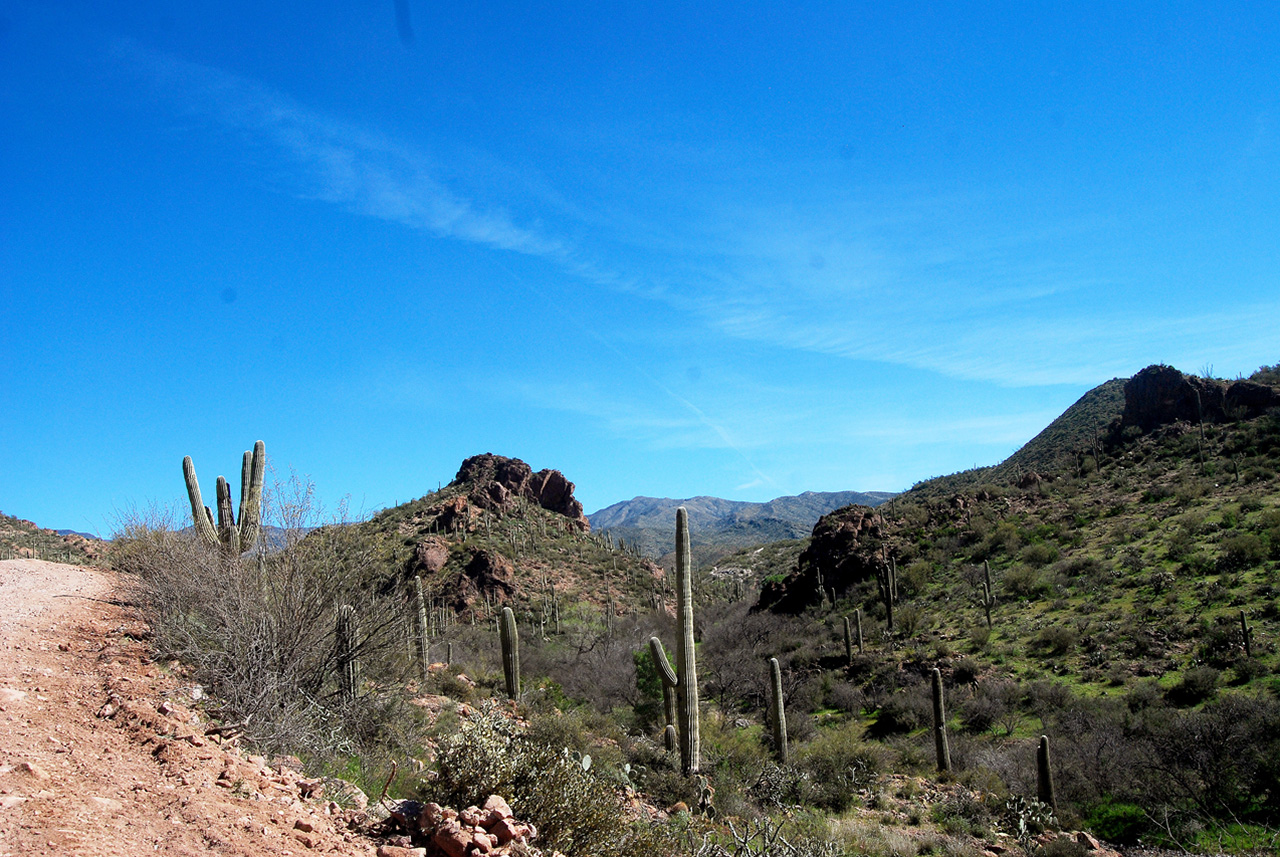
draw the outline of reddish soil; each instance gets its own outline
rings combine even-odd
[[[41,854],[137,856],[159,854],[301,855],[312,852],[373,857],[377,844],[355,830],[356,814],[316,796],[304,797],[316,785],[288,765],[274,765],[237,747],[235,739],[206,733],[207,725],[192,700],[192,688],[148,660],[144,626],[120,602],[121,587],[110,572],[30,559],[0,561],[0,855]]]

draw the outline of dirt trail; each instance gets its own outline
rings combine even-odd
[[[215,735],[205,735],[206,723],[192,707],[192,686],[180,684],[150,662],[141,639],[146,629],[116,602],[117,583],[109,572],[36,560],[0,561],[0,856],[25,854],[110,855],[196,854],[277,855],[320,853],[374,856],[376,844],[347,828],[347,820],[335,804],[301,796],[316,786],[288,768],[273,767]]]

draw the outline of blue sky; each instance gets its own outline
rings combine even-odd
[[[50,526],[109,532],[121,512],[184,499],[179,462],[190,453],[204,482],[237,473],[240,452],[263,438],[277,474],[308,473],[325,503],[367,512],[435,490],[469,454],[492,451],[565,472],[589,512],[636,495],[761,500],[808,490],[901,490],[924,478],[1002,460],[1092,386],[1159,361],[1229,377],[1280,361],[1280,8],[1270,4],[1106,3],[755,4],[435,4],[421,1],[181,4],[138,2],[0,2],[0,349],[6,372],[0,391],[0,509]]]

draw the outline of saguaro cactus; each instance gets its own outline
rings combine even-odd
[[[216,490],[218,514],[216,526],[212,512],[203,503],[192,459],[189,455],[183,459],[183,471],[192,511],[194,528],[202,541],[210,547],[218,547],[230,556],[237,557],[254,546],[259,537],[261,526],[261,505],[263,478],[265,465],[265,448],[262,440],[255,442],[254,450],[244,452],[242,464],[241,495],[238,522],[232,511],[230,488],[224,477],[218,475]]]
[[[676,570],[678,635],[677,640],[677,669],[673,669],[658,638],[653,636],[650,641],[651,650],[664,682],[664,697],[668,689],[674,691],[679,724],[678,737],[683,774],[696,774],[700,768],[700,741],[696,660],[692,603],[692,566],[686,508],[678,507],[676,514]]]
[[[427,610],[423,590],[421,576],[416,574],[414,578],[418,633],[417,638],[421,677],[425,683],[429,675],[429,667],[430,661]]]
[[[1051,808],[1056,812],[1056,799],[1050,763],[1049,743],[1047,736],[1041,735],[1039,742],[1036,759],[1037,765],[1037,799]]]
[[[342,605],[338,608],[336,620],[335,645],[341,695],[344,702],[351,702],[356,698],[359,682],[360,669],[357,654],[359,627],[355,608],[350,605]]]
[[[1248,624],[1245,611],[1241,610],[1239,613],[1239,618],[1241,629],[1245,654],[1247,658],[1252,658],[1252,627]]]
[[[946,719],[942,680],[939,668],[933,668],[932,673],[933,730],[934,731],[937,768],[940,772],[946,772],[951,770],[951,764],[948,741],[946,731]]]
[[[770,658],[771,682],[770,690],[771,702],[771,724],[773,732],[774,745],[779,761],[786,765],[789,755],[788,750],[785,708],[782,690],[780,666],[777,658]]]
[[[510,607],[503,607],[500,630],[504,674],[508,696],[511,700],[518,700],[520,695],[519,637],[514,613]]]
[[[847,663],[852,664],[853,660],[853,639],[850,618],[846,615],[843,619],[844,642],[845,646],[846,658]]]
[[[995,604],[995,598],[992,591],[990,571],[988,561],[984,559],[984,573],[982,603],[985,613],[986,620],[989,630],[992,626],[991,611]]]
[[[888,631],[892,632],[894,628],[894,605],[897,597],[896,562],[884,561],[877,570],[877,582],[882,601],[886,610]]]

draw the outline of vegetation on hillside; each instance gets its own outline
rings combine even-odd
[[[216,692],[211,713],[244,725],[245,735],[377,790],[396,761],[395,795],[469,803],[499,789],[568,854],[973,854],[993,846],[1046,854],[1081,853],[1084,847],[1044,832],[1083,827],[1118,844],[1153,843],[1199,851],[1274,852],[1280,839],[1280,482],[1280,412],[1200,424],[1176,421],[1149,431],[1099,431],[1097,422],[1116,410],[1113,388],[1083,398],[1015,468],[993,468],[924,483],[878,511],[872,555],[892,561],[895,579],[821,577],[810,607],[793,616],[755,609],[761,583],[813,585],[801,554],[820,537],[756,546],[694,573],[693,597],[701,710],[701,768],[689,777],[662,736],[670,715],[647,640],[656,635],[671,652],[677,633],[667,576],[626,548],[567,526],[535,504],[517,503],[443,532],[433,511],[470,490],[455,485],[355,526],[326,526],[276,552],[220,559],[171,526],[139,525],[118,538],[117,563],[143,583],[160,653],[178,657]],[[424,581],[427,622],[419,625],[411,569],[424,539],[442,538],[455,571],[486,550],[511,563],[512,592],[459,605]],[[499,604],[516,608],[522,685],[511,706],[496,618]],[[788,751],[783,761],[770,729],[770,658],[779,662]],[[938,772],[930,675],[942,678],[950,771]],[[346,603],[361,617],[354,648],[341,648],[333,611]],[[1046,805],[1035,755],[1042,734],[1051,750],[1052,806]],[[358,683],[344,694],[339,666],[358,659]],[[417,640],[425,627],[431,667],[424,668]]]

